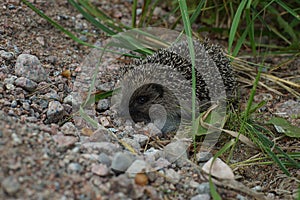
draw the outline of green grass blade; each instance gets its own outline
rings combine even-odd
[[[26,0],[23,0],[21,1],[36,13],[39,15],[51,24],[56,28],[58,29],[67,35],[73,40],[79,43],[87,46],[92,47],[94,48],[95,46],[91,44],[85,42],[76,37],[76,36],[69,31],[64,28],[56,22],[50,18],[41,11],[38,9],[32,4]]]
[[[101,21],[111,28],[113,30],[116,32],[121,32],[124,30],[121,28],[129,29],[131,28],[127,26],[116,20],[111,19],[111,18],[102,11],[96,7],[88,0],[78,0],[78,1],[84,8],[87,12]]]
[[[192,36],[191,25],[189,17],[188,12],[186,1],[182,0],[178,0],[182,18],[184,26],[184,29],[187,36],[188,46],[189,46],[189,50],[192,66],[192,134],[195,138],[196,132],[197,134],[195,115],[196,117],[196,112],[195,114],[196,108],[196,83],[195,64],[195,54],[193,44]]]
[[[132,27],[135,28],[136,26],[136,22],[137,10],[137,6],[138,0],[133,0],[132,13]]]
[[[289,13],[293,16],[298,20],[300,21],[300,17],[298,13],[297,13],[287,5],[283,2],[280,0],[276,0],[276,4],[277,3],[282,7]]]
[[[200,14],[201,13],[201,9],[202,9],[206,1],[207,0],[201,0],[197,6],[190,19],[190,22],[192,25]]]
[[[82,15],[96,27],[102,30],[107,33],[107,34],[111,36],[111,35],[115,35],[117,33],[111,30],[107,27],[101,23],[99,21],[95,20],[95,18],[85,11],[84,11],[80,5],[73,0],[68,0],[68,2],[78,10]]]
[[[142,12],[138,25],[138,27],[142,27],[142,26],[145,22],[147,14],[149,10],[148,11],[149,7],[149,6],[151,2],[151,0],[144,0],[144,4]]]
[[[237,30],[241,17],[242,14],[247,2],[247,0],[242,0],[238,7],[238,8],[234,17],[233,20],[229,35],[229,41],[228,48],[228,52],[231,52],[233,43],[235,39],[235,37]]]

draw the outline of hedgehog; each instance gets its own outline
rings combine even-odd
[[[178,130],[183,121],[187,122],[191,122],[192,88],[192,66],[187,41],[182,41],[164,49],[159,49],[153,54],[143,59],[134,60],[132,64],[123,66],[122,70],[123,78],[120,83],[121,87],[118,98],[118,108],[121,116],[127,116],[135,122],[153,123],[160,129],[163,134],[174,132]],[[200,113],[206,110],[211,106],[213,102],[222,102],[226,104],[236,101],[237,82],[229,60],[218,45],[211,45],[208,41],[200,42],[194,41],[196,67],[195,68],[196,80],[196,114]]]

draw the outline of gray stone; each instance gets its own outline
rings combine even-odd
[[[111,169],[116,172],[120,173],[121,172],[125,172],[134,161],[135,160],[133,155],[131,153],[127,152],[117,152],[114,156],[112,160]]]
[[[6,84],[14,84],[14,83],[17,78],[17,76],[11,76],[7,78],[5,78],[3,82]]]
[[[129,145],[136,150],[138,150],[138,152],[141,148],[140,144],[135,140],[133,139],[128,138],[124,138],[120,140],[122,141]]]
[[[6,192],[10,195],[14,195],[20,188],[20,184],[18,182],[15,177],[11,176],[7,177],[1,182],[1,185],[5,192]]]
[[[14,55],[14,53],[12,52],[7,52],[3,50],[0,51],[0,56],[5,60],[9,61],[13,59]]]
[[[72,122],[68,122],[64,124],[60,129],[63,133],[65,135],[69,135],[78,136],[78,130]]]
[[[68,169],[68,173],[77,173],[81,172],[83,168],[82,167],[79,163],[70,163],[68,166],[67,171]]]
[[[8,83],[7,85],[6,83],[6,89],[9,90],[14,90],[15,88],[16,87],[12,84]]]
[[[107,110],[109,108],[110,104],[109,100],[107,99],[103,99],[99,100],[99,101],[97,105],[97,111],[101,112]]]
[[[187,145],[184,142],[178,141],[168,144],[164,149],[164,155],[167,160],[171,163],[175,163],[178,167],[180,167],[184,166],[187,161],[188,158],[186,150],[187,149]]]
[[[64,112],[64,108],[59,101],[51,101],[49,104],[48,108],[47,113],[48,122],[51,123],[55,123],[62,119],[63,117]]]
[[[103,164],[93,164],[91,169],[92,173],[93,173],[100,176],[105,176],[109,174],[109,170],[107,166]]]
[[[105,153],[109,155],[113,155],[116,152],[120,151],[121,149],[120,145],[111,143],[109,142],[86,142],[81,145],[82,150],[88,150],[86,151],[93,150],[99,150],[97,151]]]
[[[100,128],[98,129],[94,132],[93,133],[90,137],[89,140],[92,142],[110,142],[114,140],[113,136],[109,133],[107,129],[103,128]]]
[[[180,178],[180,174],[178,174],[175,170],[171,168],[172,169],[166,169],[165,171],[165,175],[168,181],[169,181],[174,184],[177,184],[180,180],[181,176]]]
[[[135,160],[126,171],[127,174],[128,172],[128,176],[132,178],[135,177],[137,173],[144,172],[149,172],[150,168],[149,164],[143,160]]]
[[[139,134],[135,134],[134,136],[133,134],[133,139],[138,142],[141,146],[144,146],[147,142],[149,139],[149,137],[145,135]]]
[[[100,163],[107,165],[105,166],[110,167],[111,163],[111,159],[110,158],[107,154],[103,153],[100,153],[99,157],[98,158],[99,162],[102,162]]]
[[[46,72],[44,68],[42,66],[39,60],[36,56],[28,54],[22,54],[18,56],[15,67],[15,74],[19,76],[24,76],[36,82],[39,82],[47,80],[48,77]]]
[[[198,162],[205,162],[209,160],[213,155],[209,152],[199,152],[196,154],[196,158]]]
[[[190,200],[210,200],[211,199],[209,194],[199,194],[197,195],[192,197]]]
[[[66,148],[74,145],[78,140],[78,138],[77,137],[69,136],[65,136],[62,134],[57,134],[53,136],[53,140],[57,143],[59,148]]]
[[[30,92],[34,91],[37,87],[37,83],[27,78],[24,77],[20,77],[15,80],[15,85],[21,87]]]
[[[209,194],[210,193],[210,189],[209,182],[205,182],[200,184],[199,185],[197,188],[198,193],[201,194]]]

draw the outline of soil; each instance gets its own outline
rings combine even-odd
[[[0,56],[0,97],[0,199],[177,199],[207,199],[211,198],[209,194],[200,192],[201,183],[208,182],[193,164],[188,164],[181,167],[170,165],[163,175],[140,174],[130,178],[123,173],[117,172],[110,169],[111,163],[105,163],[105,159],[112,161],[116,152],[121,152],[121,145],[108,135],[96,134],[89,128],[77,130],[67,126],[62,128],[69,119],[71,106],[63,101],[71,93],[76,77],[81,71],[84,60],[91,52],[91,48],[77,43],[47,22],[25,5],[17,0],[5,0],[0,2],[0,51],[13,54],[8,58],[4,56]],[[288,167],[291,176],[285,175],[280,168],[269,160],[264,158],[265,164],[254,163],[247,166],[237,166],[231,165],[235,176],[236,185],[228,184],[221,181],[215,184],[222,199],[296,199],[300,176],[299,169]],[[33,4],[45,14],[86,42],[93,44],[97,41],[103,41],[107,39],[104,33],[91,25],[66,1],[31,0]],[[13,82],[9,85],[10,79],[16,80],[15,65],[20,54],[31,54],[37,57],[48,74],[48,80],[37,83],[37,89],[33,92],[29,92],[18,86]],[[288,119],[295,125],[299,125],[300,108],[299,103],[292,95],[282,90],[282,97],[259,86],[255,99],[255,103],[271,96],[268,102],[256,116],[258,120],[272,117],[279,109],[290,109],[281,105],[291,100],[298,105],[298,117]],[[112,1],[102,1],[97,5],[113,17],[129,25],[131,21],[131,4],[127,1],[116,0]],[[140,125],[122,124],[118,127],[113,120],[113,114],[105,108],[97,118],[107,130],[114,130],[119,139],[132,136],[124,133],[129,130],[143,130]],[[244,161],[254,156],[260,157],[264,156],[262,152],[239,142],[230,163]],[[65,112],[63,118],[55,122],[47,121],[48,103],[54,99],[45,97],[53,95],[55,99],[62,104]],[[278,133],[276,143],[286,151],[299,153],[300,147],[299,139],[286,137]],[[102,146],[91,150],[87,146],[104,137],[110,148]],[[291,65],[299,84],[300,64],[300,59],[296,59]],[[242,96],[248,97],[250,88],[241,83]],[[213,154],[231,138],[227,136],[218,143]],[[111,73],[109,78],[102,77],[102,86],[116,79]],[[166,145],[161,139],[152,143],[153,147]],[[242,98],[241,106],[245,106],[247,99]],[[45,98],[46,106],[37,100]],[[278,62],[274,56],[270,62]],[[181,181],[174,181],[178,175]],[[277,73],[286,72],[284,68]],[[112,66],[112,73],[117,70]],[[225,154],[222,158],[226,160]]]

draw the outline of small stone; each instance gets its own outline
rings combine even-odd
[[[75,100],[71,94],[70,94],[64,98],[63,103],[65,104],[74,105],[72,104],[76,102],[74,102]]]
[[[58,134],[53,136],[53,140],[57,143],[59,148],[67,148],[72,146],[79,140],[75,137],[71,136],[65,136],[62,134]]]
[[[147,130],[151,136],[157,136],[155,135],[159,136],[163,134],[162,133],[160,129],[156,126],[154,125],[156,124],[150,123],[145,127],[146,132]]]
[[[82,150],[88,150],[86,151],[93,150],[98,150],[100,152],[107,153],[105,154],[111,155],[115,153],[116,152],[120,151],[121,149],[120,145],[111,143],[109,142],[86,142],[81,145]]]
[[[78,136],[78,130],[72,122],[68,122],[66,123],[60,128],[63,134],[66,135]]]
[[[148,178],[146,174],[144,173],[139,173],[135,175],[135,182],[137,185],[144,186],[148,184]]]
[[[36,56],[28,54],[22,54],[18,56],[15,67],[15,71],[16,75],[20,76],[24,76],[36,82],[39,82],[47,80],[48,77],[46,72],[44,68],[42,66],[39,60]]]
[[[12,84],[6,84],[6,89],[9,90],[14,90],[15,88],[16,87]]]
[[[110,133],[109,133],[107,129],[103,128],[100,128],[98,129],[91,134],[93,135],[91,135],[89,140],[92,142],[110,142],[114,140],[113,135],[112,137]]]
[[[33,81],[27,78],[23,77],[20,77],[15,80],[15,85],[21,87],[30,92],[34,91],[37,87],[37,83],[36,83]]]
[[[127,174],[128,172],[128,176],[132,178],[135,177],[137,173],[146,172],[148,172],[150,169],[150,167],[148,163],[143,160],[135,160],[126,171]]]
[[[91,169],[92,173],[93,173],[100,176],[107,176],[109,174],[109,170],[106,165],[102,164],[94,164]]]
[[[205,162],[209,160],[213,155],[209,152],[199,152],[196,154],[196,158],[198,162]]]
[[[26,102],[22,102],[22,106],[25,110],[30,111],[30,104],[29,103],[25,101]]]
[[[16,108],[18,104],[19,103],[15,100],[14,99],[11,103],[11,107],[14,108]]]
[[[13,59],[14,55],[14,53],[12,52],[7,52],[3,50],[0,51],[0,56],[5,60],[9,61]]]
[[[47,113],[48,122],[51,123],[55,123],[62,119],[63,117],[64,112],[64,108],[61,104],[60,102],[56,101],[51,101],[49,104],[48,108]]]
[[[44,37],[40,36],[36,37],[36,39],[40,45],[45,46],[45,41]]]
[[[149,139],[149,137],[145,135],[139,134],[135,134],[134,136],[133,134],[133,139],[136,141],[142,146],[146,145],[146,144]]]
[[[123,142],[124,142],[129,145],[136,150],[138,150],[138,152],[141,148],[140,144],[136,141],[134,139],[128,138],[124,138],[120,140]]]
[[[212,157],[209,161],[204,164],[202,168],[205,173],[210,174],[220,179],[234,179],[234,175],[230,167],[220,159],[218,158],[212,163],[213,159]],[[212,168],[211,166],[212,165]]]
[[[187,149],[187,145],[184,142],[178,141],[168,144],[164,149],[164,154],[166,159],[171,163],[176,163],[177,166],[180,167],[184,166],[187,161],[188,158],[186,150]]]
[[[201,194],[209,194],[210,193],[210,189],[209,182],[205,182],[200,184],[199,184],[197,188],[198,193]]]
[[[12,196],[13,195],[20,189],[20,185],[17,180],[12,176],[10,176],[6,178],[2,181],[1,185],[5,192]]]
[[[50,92],[45,94],[45,97],[50,100],[55,100],[59,101],[60,99],[60,98],[56,91],[54,90],[53,90]]]
[[[197,195],[192,197],[190,200],[210,200],[211,198],[209,194],[199,194]]]
[[[5,78],[3,82],[6,84],[14,84],[14,83],[17,78],[17,76],[11,76],[7,78]]]
[[[99,100],[99,101],[97,105],[97,111],[101,112],[107,110],[109,107],[110,106],[109,101],[108,99],[103,99]]]
[[[104,116],[105,117],[100,117],[100,121],[101,125],[103,125],[105,127],[110,126],[110,121],[109,123],[108,117]]]
[[[254,190],[258,192],[261,192],[262,191],[262,187],[258,185],[258,186],[253,187],[252,190]]]
[[[98,158],[99,162],[106,165],[108,168],[111,164],[111,160],[108,155],[104,153],[100,153],[99,157]]]
[[[180,178],[180,174],[178,174],[175,170],[171,168],[172,169],[166,169],[165,171],[165,175],[168,181],[174,184],[175,184],[179,183],[181,176]]]
[[[127,152],[117,152],[114,156],[112,160],[112,162],[111,169],[116,172],[120,173],[121,172],[125,172],[134,161],[134,159],[133,155]]]
[[[78,173],[82,171],[82,166],[78,163],[70,163],[68,166],[67,171],[68,169],[68,173]]]

